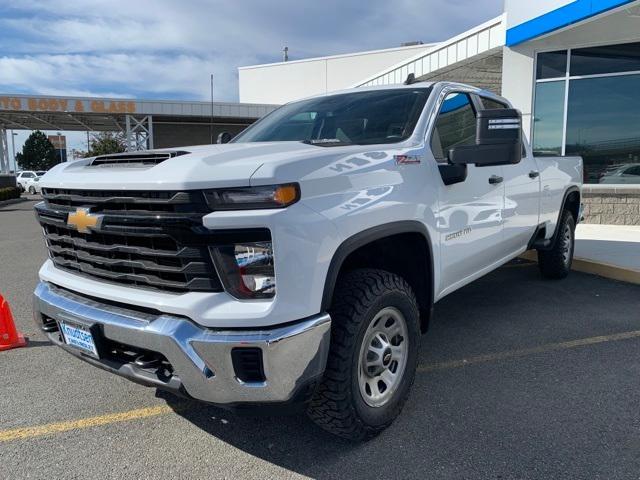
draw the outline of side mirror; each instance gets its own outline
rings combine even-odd
[[[229,143],[232,139],[233,137],[230,132],[224,131],[218,135],[217,140],[217,144],[222,144]]]
[[[515,109],[493,109],[479,111],[477,117],[477,129],[475,145],[456,146],[449,150],[449,162],[455,165],[475,164],[477,166],[516,164],[522,160],[522,130],[521,113]]]
[[[468,172],[467,164],[460,164],[456,165],[452,164],[443,163],[437,165],[444,184],[447,186],[463,182],[466,180]]]

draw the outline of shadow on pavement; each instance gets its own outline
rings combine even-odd
[[[28,341],[27,348],[31,348],[44,347],[54,346],[55,345],[47,340],[44,341],[36,340],[31,339],[31,337],[27,337]]]
[[[595,406],[615,403],[615,383],[620,382],[620,389],[627,388],[625,376],[611,378],[607,373],[627,358],[611,356],[607,365],[588,349],[564,353],[570,360],[559,360],[559,353],[422,374],[418,374],[409,400],[398,420],[377,438],[365,444],[351,443],[324,432],[301,414],[276,417],[247,417],[195,402],[186,402],[169,394],[159,393],[178,414],[202,430],[238,449],[294,472],[316,478],[422,478],[426,476],[476,478],[529,477],[533,470],[538,478],[551,477],[584,469],[592,473],[604,459],[593,445],[593,426],[580,417],[593,406],[595,413],[590,420],[610,426],[612,413]],[[639,319],[623,314],[636,305],[640,287],[575,273],[566,281],[552,282],[541,280],[535,265],[515,268],[504,268],[450,295],[437,305],[435,320],[422,340],[421,365],[621,331],[638,329]],[[621,422],[610,434],[612,441],[626,440],[623,414]],[[623,343],[606,348],[621,349]]]
[[[325,466],[333,463],[346,454],[363,448],[362,445],[354,444],[326,433],[310,422],[301,411],[290,415],[270,416],[233,413],[219,408],[194,402],[187,402],[172,395],[158,392],[178,414],[205,432],[249,454],[292,471],[316,478],[326,477]]]

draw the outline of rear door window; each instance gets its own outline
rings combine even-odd
[[[488,110],[495,109],[505,109],[509,107],[505,104],[501,102],[491,99],[484,97],[480,97],[483,108]]]

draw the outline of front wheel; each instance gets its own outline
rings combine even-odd
[[[29,194],[34,195],[36,193],[34,187],[29,187]]]
[[[407,398],[414,379],[418,356],[420,335],[418,306],[415,296],[407,282],[397,275],[382,270],[364,269],[350,272],[343,276],[338,283],[331,310],[332,324],[331,348],[323,381],[319,386],[309,406],[308,413],[311,419],[322,428],[334,434],[351,440],[360,441],[374,437],[390,425],[399,414]]]
[[[557,227],[558,233],[553,246],[550,250],[538,250],[538,259],[539,267],[543,277],[551,279],[563,279],[569,274],[573,259],[575,239],[575,232],[576,224],[572,213],[568,210],[564,210],[559,223]]]

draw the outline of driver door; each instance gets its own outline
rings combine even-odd
[[[439,206],[437,218],[438,235],[440,239],[442,296],[481,276],[504,257],[503,240],[503,219],[504,199],[503,166],[491,166],[479,167],[470,163],[465,181],[449,185],[439,181]],[[437,162],[447,164],[447,152],[454,146],[475,144],[476,132],[476,108],[470,94],[459,92],[450,92],[442,99],[431,137],[431,150]]]

